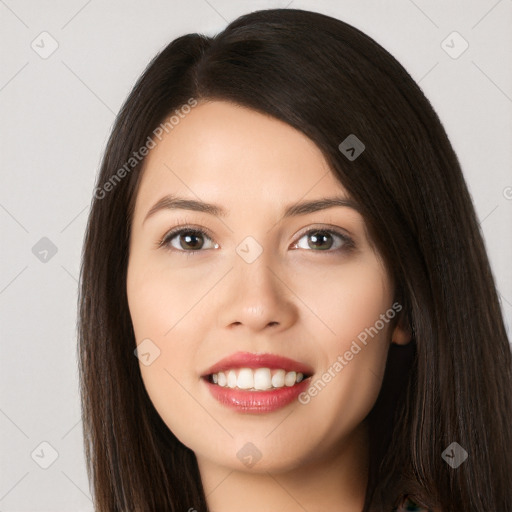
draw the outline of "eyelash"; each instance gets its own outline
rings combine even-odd
[[[163,248],[171,251],[175,251],[181,253],[185,253],[187,257],[192,256],[200,252],[204,252],[204,249],[196,250],[184,250],[176,249],[170,246],[170,241],[177,235],[184,233],[192,233],[195,235],[200,235],[208,238],[213,241],[213,237],[209,231],[203,228],[197,228],[185,223],[180,223],[162,237],[156,244],[156,248]],[[331,234],[339,237],[343,243],[342,247],[335,249],[330,249],[325,251],[308,249],[313,252],[340,253],[338,252],[353,250],[355,247],[354,241],[349,237],[347,235],[336,230],[324,228],[313,228],[301,234],[298,240],[311,233],[319,232]]]

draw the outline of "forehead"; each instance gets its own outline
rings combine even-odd
[[[157,199],[164,194],[174,192],[215,202],[234,204],[238,202],[247,207],[248,200],[258,203],[292,201],[304,198],[340,194],[347,195],[339,181],[335,178],[319,148],[305,135],[284,122],[247,108],[223,101],[213,101],[198,104],[166,133],[146,157],[137,202],[146,204]]]

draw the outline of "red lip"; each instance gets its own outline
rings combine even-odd
[[[314,372],[313,368],[306,364],[286,357],[268,353],[257,354],[246,352],[237,352],[227,357],[222,359],[206,370],[202,377],[223,371],[235,368],[249,368],[254,369],[258,368],[281,369],[288,371],[302,372],[306,376],[311,376]]]
[[[204,383],[213,397],[224,406],[241,413],[263,414],[272,412],[282,408],[290,404],[297,399],[300,394],[306,391],[310,384],[309,378],[289,387],[285,387],[267,391],[253,391],[234,389],[219,386],[203,379]]]

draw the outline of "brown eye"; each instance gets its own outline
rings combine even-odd
[[[205,240],[211,240],[209,236],[204,231],[196,229],[185,229],[187,228],[173,231],[167,235],[162,241],[161,245],[173,250],[185,252],[190,252],[199,251],[204,248]],[[213,245],[217,247],[217,244]]]
[[[332,235],[324,231],[319,231],[315,232],[308,234],[309,239],[308,244],[310,248],[316,249],[327,250],[331,248],[333,244]]]
[[[178,239],[181,240],[180,246],[184,249],[197,250],[201,248],[204,243],[204,241],[201,234],[194,232],[183,232],[178,235]]]
[[[317,251],[315,252],[324,251],[330,251],[332,252],[353,247],[353,241],[346,235],[332,230],[320,229],[313,229],[302,235],[295,247],[302,249],[312,249]],[[306,244],[301,245],[301,240],[306,239]],[[334,244],[336,247],[332,248]]]

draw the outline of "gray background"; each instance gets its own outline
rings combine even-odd
[[[173,38],[188,32],[216,33],[237,16],[255,9],[286,6],[320,11],[343,20],[363,30],[393,54],[420,85],[441,118],[461,162],[481,224],[501,298],[509,334],[512,321],[512,205],[511,146],[512,70],[510,63],[512,32],[512,0],[434,1],[419,0],[369,1],[254,1],[202,0],[137,2],[133,1],[42,1],[0,0],[1,52],[0,86],[1,156],[0,222],[2,237],[0,296],[2,339],[0,414],[0,511],[92,511],[83,455],[76,357],[76,298],[81,246],[97,169],[114,117],[134,83],[150,59]],[[456,30],[470,46],[459,56],[464,41],[451,33]],[[50,55],[52,44],[59,47]]]

